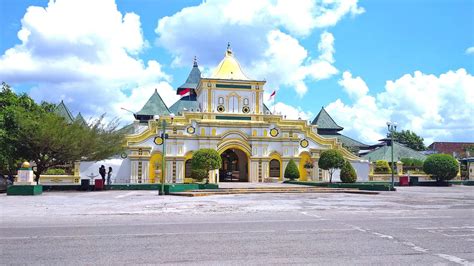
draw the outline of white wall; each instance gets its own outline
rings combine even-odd
[[[107,160],[97,161],[80,161],[80,173],[81,179],[90,179],[89,175],[97,175],[96,179],[100,179],[99,171],[99,167],[103,164],[108,172],[108,167],[112,167],[112,175],[111,177],[112,183],[130,183],[131,170],[130,159],[112,158]]]
[[[369,162],[364,160],[363,161],[359,161],[351,162],[351,164],[355,170],[357,174],[357,182],[366,182],[370,179],[368,179],[369,173]],[[332,182],[340,182],[340,170],[336,170],[333,174]]]

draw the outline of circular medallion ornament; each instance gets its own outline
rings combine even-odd
[[[195,132],[195,128],[191,126],[187,128],[187,133],[190,134],[194,134]]]
[[[309,144],[308,140],[304,139],[303,138],[300,142],[300,146],[304,148],[308,147],[309,145]]]
[[[225,110],[224,106],[223,105],[219,105],[217,108],[217,111],[220,112],[224,112]]]
[[[157,145],[162,145],[163,143],[163,139],[160,137],[155,137],[154,139],[154,143]]]
[[[127,153],[123,152],[124,153],[120,153],[122,154],[120,155],[122,159],[126,159],[128,157]]]
[[[274,128],[273,127],[270,131],[270,135],[273,137],[274,137],[278,136],[279,132],[278,129]]]
[[[249,113],[250,112],[250,108],[248,106],[244,106],[242,109],[242,112],[245,113]]]

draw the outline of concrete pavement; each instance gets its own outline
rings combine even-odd
[[[387,264],[391,265],[410,264],[441,264],[468,265],[474,263],[474,191],[472,187],[456,186],[445,188],[417,187],[400,188],[398,192],[383,192],[377,195],[339,194],[272,194],[212,196],[204,198],[161,197],[154,191],[124,191],[47,193],[36,197],[8,197],[0,194],[0,245],[2,264],[195,264],[218,265],[255,264]]]

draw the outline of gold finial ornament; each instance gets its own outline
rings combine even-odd
[[[234,56],[229,43],[228,42],[227,48],[224,59],[220,63],[210,78],[220,79],[224,79],[245,80],[250,80],[243,72],[239,63]]]
[[[30,168],[31,166],[29,162],[26,161],[22,163],[21,168]]]

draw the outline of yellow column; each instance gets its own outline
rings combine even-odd
[[[162,154],[160,153],[155,153],[150,157],[149,166],[149,182],[152,183],[156,183],[160,181],[163,173],[162,172],[163,167],[162,166]],[[157,172],[158,169],[158,174]]]
[[[299,168],[300,176],[299,181],[306,181],[308,180],[307,175],[306,168],[305,170],[304,166],[306,162],[311,162],[311,160],[310,155],[305,152],[300,155]]]

